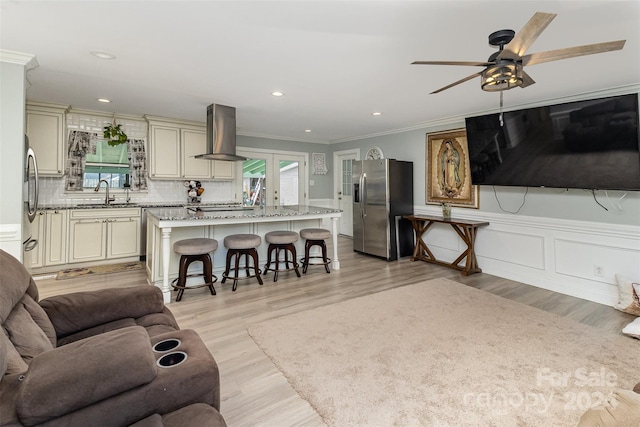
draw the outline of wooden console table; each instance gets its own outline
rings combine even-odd
[[[410,261],[421,260],[427,262],[445,266],[458,270],[465,276],[483,271],[478,266],[474,248],[477,231],[479,227],[488,225],[488,222],[451,219],[447,220],[441,217],[431,216],[425,216],[405,215],[404,218],[410,220],[415,233],[415,245],[413,255]],[[468,248],[460,254],[457,259],[450,263],[441,260],[437,260],[426,244],[422,237],[426,232],[434,223],[440,223],[449,224],[466,244]],[[459,265],[461,261],[466,258],[465,266]]]

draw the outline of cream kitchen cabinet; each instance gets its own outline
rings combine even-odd
[[[104,260],[139,256],[140,250],[140,208],[107,208],[103,209],[87,209],[71,210],[69,222],[69,263]]]
[[[64,176],[64,170],[66,147],[66,115],[68,107],[52,104],[31,102],[26,104],[26,133],[29,138],[29,144],[34,150],[37,156],[39,173],[44,176]]]
[[[206,179],[227,180],[234,180],[234,162],[195,159],[195,156],[206,152],[207,148],[205,127],[194,122],[178,123],[152,119],[147,116],[149,122],[150,160],[150,178],[155,179],[191,179],[202,180]]]
[[[214,179],[221,180],[233,180],[235,172],[235,162],[231,161],[221,161],[216,160],[210,161],[212,164],[212,175]]]
[[[206,152],[206,132],[203,130],[181,129],[181,166],[182,178],[189,179],[212,179],[212,162],[207,160],[196,159],[195,156]]]
[[[25,265],[29,268],[39,268],[45,266],[44,258],[46,242],[45,241],[45,226],[46,224],[45,211],[39,211],[30,225],[30,235],[32,239],[37,241],[37,243],[33,249],[25,253]]]
[[[32,268],[37,268],[65,264],[67,263],[67,210],[47,210],[43,211],[39,211],[34,220],[30,225],[31,237],[39,241],[33,250],[29,252],[27,264]]]
[[[149,129],[150,145],[150,178],[164,178],[177,179],[181,178],[181,169],[180,160],[181,152],[180,129],[168,126],[150,125]]]

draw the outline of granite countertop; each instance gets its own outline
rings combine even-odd
[[[132,202],[128,203],[116,202],[106,205],[103,202],[93,201],[80,202],[76,201],[71,201],[67,202],[61,202],[50,204],[39,205],[38,210],[57,210],[80,209],[131,208],[173,208],[196,207],[241,207],[241,203],[229,202],[218,202],[191,204],[177,201],[175,202]]]
[[[169,220],[171,221],[194,220],[256,218],[276,217],[299,216],[338,213],[343,212],[338,209],[326,208],[314,206],[300,205],[288,205],[285,206],[238,207],[237,209],[227,210],[207,211],[196,207],[184,208],[160,208],[147,210],[147,214],[163,221]],[[203,205],[199,208],[205,208]]]

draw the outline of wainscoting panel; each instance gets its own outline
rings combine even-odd
[[[555,251],[557,263],[556,273],[606,283],[616,279],[612,276],[616,273],[621,273],[625,271],[627,266],[634,265],[638,265],[638,253],[632,249],[617,247],[601,244],[590,244],[586,242],[578,241],[572,241],[561,239],[555,239]],[[581,262],[572,262],[572,260],[578,260]]]
[[[617,301],[616,273],[635,280],[640,279],[640,227],[622,225],[481,212],[470,209],[460,209],[453,214],[457,218],[490,222],[489,226],[479,229],[475,248],[480,268],[486,273],[607,305],[614,305]],[[433,233],[428,236],[428,244],[443,254],[451,253],[451,236],[440,233]],[[418,206],[414,208],[416,215],[441,215],[438,207]]]
[[[541,270],[545,270],[545,264],[544,237],[538,235],[526,234],[519,231],[504,229],[500,229],[499,225],[492,227],[490,226],[485,229],[480,229],[475,247],[477,256],[482,257],[489,258],[503,262]]]

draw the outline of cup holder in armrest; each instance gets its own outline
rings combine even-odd
[[[167,368],[176,366],[184,362],[187,358],[187,353],[180,351],[168,353],[164,355],[157,360],[157,365],[163,368]]]
[[[161,353],[166,352],[173,349],[177,347],[181,344],[180,340],[175,338],[171,338],[159,342],[155,344],[152,348],[154,352]]]

